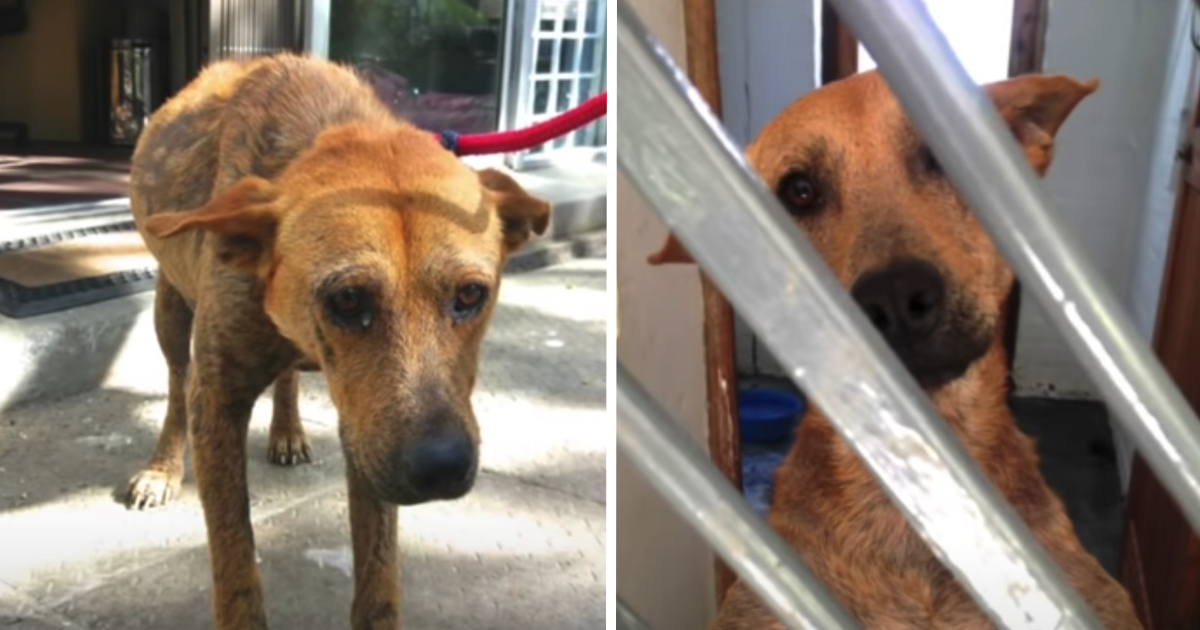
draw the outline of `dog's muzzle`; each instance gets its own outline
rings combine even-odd
[[[477,449],[466,433],[455,431],[447,431],[421,440],[415,444],[402,450],[400,458],[400,470],[408,485],[416,495],[424,500],[452,499],[461,497],[472,487],[477,470],[478,458]]]
[[[347,464],[357,470],[378,499],[397,505],[414,505],[432,501],[462,498],[473,487],[478,469],[478,447],[465,431],[443,429],[406,442],[378,460],[382,465],[362,467],[353,451],[347,451]]]
[[[934,265],[922,260],[903,260],[865,274],[856,281],[850,292],[873,324],[922,387],[929,390],[935,389],[961,376],[971,364],[987,351],[989,337],[970,323],[971,319],[960,315],[949,303],[946,283],[943,275]]]

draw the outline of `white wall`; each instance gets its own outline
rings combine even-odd
[[[623,175],[618,180],[618,358],[675,420],[684,426],[706,453],[708,436],[706,379],[702,332],[702,304],[698,271],[692,266],[648,267],[644,259],[661,245],[668,231]],[[693,630],[707,627],[716,612],[714,554],[700,536],[673,511],[618,449],[617,455],[616,562],[618,595],[652,628],[659,630]]]
[[[979,84],[1002,80],[1008,76],[1011,44],[1011,33],[1014,0],[973,0],[966,2],[959,0],[924,0],[924,4],[970,77]],[[858,49],[857,70],[861,72],[876,68],[876,63],[864,46],[859,42]]]
[[[1099,76],[1102,88],[1083,103],[1059,133],[1054,164],[1046,180],[1051,202],[1086,253],[1135,318],[1147,340],[1152,332],[1175,194],[1174,157],[1178,145],[1195,55],[1188,38],[1191,0],[1055,0],[1050,3],[1044,70],[1051,73],[1067,73],[1082,79]],[[1023,299],[1014,373],[1018,394],[1094,398],[1098,393],[1056,330],[1051,327],[1029,293]],[[1127,437],[1116,429],[1121,472],[1126,485],[1132,454]]]
[[[622,363],[707,452],[707,404],[701,292],[696,266],[648,267],[646,257],[660,247],[668,233],[651,208],[624,177],[617,178],[617,298],[618,302],[617,353]],[[704,541],[666,505],[662,498],[617,450],[616,558],[618,595],[651,627],[657,630],[694,630],[707,627],[715,613],[714,555]],[[631,0],[641,19],[682,67],[686,67],[681,1],[677,0]]]
[[[745,145],[754,138],[766,123],[795,100],[814,89],[819,85],[819,43],[820,5],[812,0],[716,0],[723,123],[734,139]]]

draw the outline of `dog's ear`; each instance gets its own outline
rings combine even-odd
[[[545,232],[549,224],[551,208],[549,203],[528,194],[518,183],[505,173],[495,169],[486,169],[478,172],[481,185],[491,193],[499,217],[503,224],[504,242],[508,253],[512,253],[526,244],[533,234],[541,235]]]
[[[695,262],[693,258],[676,238],[673,234],[669,234],[662,248],[656,253],[649,256],[647,260],[649,264],[654,266],[673,263],[694,264]]]
[[[143,227],[151,235],[161,238],[196,229],[207,230],[219,239],[217,251],[220,261],[232,267],[247,270],[255,269],[273,244],[281,213],[274,204],[276,195],[272,185],[265,180],[255,177],[245,177],[224,191],[205,206],[197,210],[159,214],[149,217]]]
[[[1045,75],[1029,74],[990,84],[984,87],[1024,150],[1028,160],[1038,174],[1044,176],[1053,158],[1055,136],[1061,125],[1080,102],[1099,88],[1099,79],[1080,82],[1066,75]]]

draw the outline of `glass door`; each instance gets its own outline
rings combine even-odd
[[[500,90],[506,19],[506,0],[332,0],[328,2],[328,59],[355,65],[396,114],[425,129],[436,132],[450,130],[463,134],[495,131],[499,125]]]
[[[606,0],[304,0],[302,19],[306,51],[356,66],[397,114],[428,130],[474,133],[523,128],[567,110],[607,89],[606,47]],[[605,119],[569,135],[523,153],[506,156],[503,161],[512,168],[525,168],[575,154],[593,158],[607,146]],[[491,161],[486,155],[474,161]]]
[[[510,128],[520,128],[543,121],[578,105],[607,88],[606,55],[606,0],[516,0],[513,54],[510,65],[507,121]],[[510,156],[509,165],[515,168],[525,168],[553,161],[558,157],[573,154],[592,155],[606,146],[606,120],[602,119],[583,129],[521,154]]]

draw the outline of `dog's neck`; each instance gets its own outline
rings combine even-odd
[[[1007,402],[1007,384],[1008,374],[1006,356],[1001,340],[997,339],[983,356],[977,360],[957,379],[930,393],[930,398],[939,414],[974,453],[973,447],[987,447],[995,436],[996,431],[1007,431],[1014,426]],[[833,431],[830,421],[820,409],[815,409],[804,419],[804,423],[826,425]]]
[[[820,579],[831,585],[848,610],[859,618],[864,627],[935,627],[927,621],[913,625],[882,622],[911,615],[920,601],[936,609],[942,620],[958,619],[936,627],[990,627],[985,617],[900,512],[829,420],[816,409],[799,426],[796,443],[775,475],[774,495],[768,521],[804,559]],[[998,342],[959,379],[931,395],[935,406],[963,443],[967,451],[1034,534],[1058,560],[1076,568],[1073,579],[1104,574],[1075,539],[1065,508],[1041,475],[1033,441],[1019,430],[1007,405],[1007,365],[1002,344]],[[1120,591],[1113,582],[1108,591]],[[1076,581],[1076,589],[1089,584]],[[891,597],[901,591],[905,597]]]
[[[864,510],[875,511],[874,516],[862,519],[863,523],[895,520],[896,526],[875,529],[875,534],[900,535],[903,530],[903,518],[890,502],[869,471],[820,410],[814,408],[804,419],[798,430],[796,443],[777,472],[772,512],[780,511],[780,521],[806,521],[814,530],[829,525],[828,518],[840,522],[846,513],[864,514]],[[1036,457],[1031,440],[1018,431],[1007,404],[1007,365],[1002,344],[998,339],[989,351],[966,371],[963,376],[933,393],[931,397],[936,408],[961,440],[970,454],[1007,496],[1020,489],[1014,486],[1033,480],[1018,479],[1012,470],[1037,472]],[[849,533],[842,522],[841,532]]]
[[[987,438],[987,434],[994,430],[996,425],[1012,425],[1010,413],[1007,404],[1008,374],[1006,354],[1001,338],[997,338],[984,356],[973,363],[962,376],[929,395],[939,413],[955,430],[961,438],[968,441],[974,438]]]

